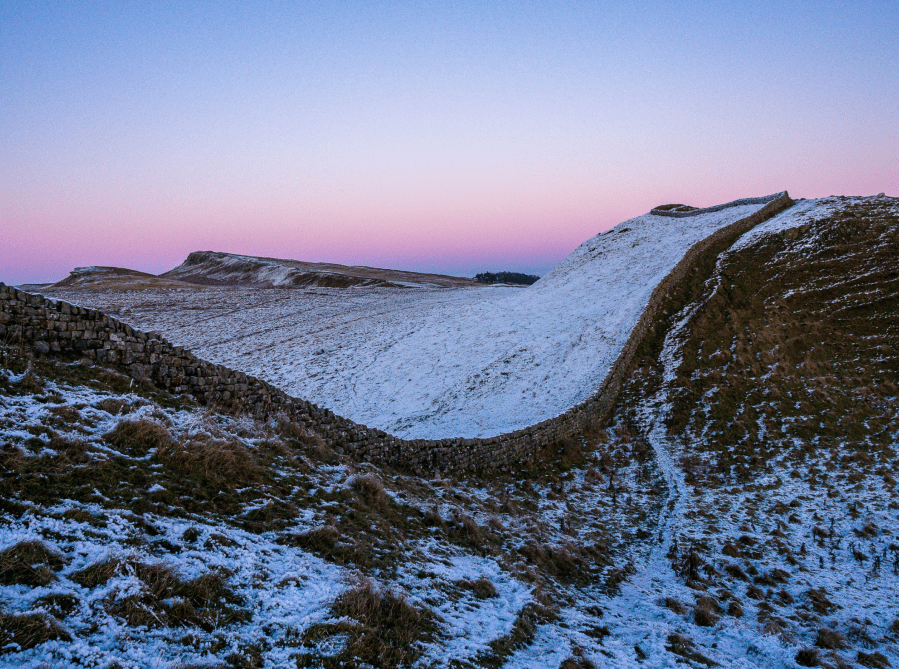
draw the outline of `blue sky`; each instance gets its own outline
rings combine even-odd
[[[895,2],[573,3],[546,2],[376,3],[5,3],[0,8],[0,221],[6,241],[0,250],[0,280],[11,282],[59,280],[75,265],[120,265],[156,272],[178,264],[189,251],[202,249],[466,274],[503,269],[543,273],[589,236],[667,201],[704,205],[788,189],[795,197],[899,192],[899,80],[899,12]]]

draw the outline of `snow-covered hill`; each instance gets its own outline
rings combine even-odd
[[[421,478],[347,459],[318,436],[285,421],[228,416],[86,362],[63,362],[0,339],[0,667],[308,667],[333,666],[592,669],[599,667],[896,667],[899,663],[899,504],[897,497],[899,388],[899,200],[877,197],[802,201],[741,237],[702,278],[679,284],[679,306],[650,339],[608,422],[544,450],[512,476]],[[312,303],[323,332],[334,322],[352,332],[354,319],[375,325],[385,313],[419,314],[424,303],[448,312],[474,298],[519,303],[564,292],[599,249],[587,244],[534,291],[322,291],[299,303],[283,296],[307,291],[262,291],[267,304],[229,314],[234,290],[188,291],[133,292],[129,308],[150,315],[166,298],[168,310],[202,305],[221,349],[252,340],[238,330],[256,318],[282,323]],[[410,297],[378,313],[376,300],[399,292]]]
[[[408,300],[373,298],[362,309],[378,310],[378,318],[337,319],[325,330],[323,321],[308,313],[271,321],[279,327],[269,332],[246,329],[246,341],[230,341],[225,347],[199,346],[199,352],[272,381],[294,395],[305,397],[353,420],[408,438],[424,438],[489,436],[522,428],[559,414],[593,394],[621,350],[653,289],[692,245],[717,230],[755,212],[764,205],[754,203],[687,218],[672,218],[649,214],[628,221],[585,242],[549,274],[527,289],[486,289],[424,301],[410,310]],[[188,343],[193,337],[183,330],[178,333]],[[245,345],[255,353],[243,356]]]
[[[409,438],[490,436],[519,429],[558,415],[594,393],[616,359],[654,289],[693,245],[716,231],[758,211],[764,202],[721,207],[682,218],[647,213],[586,241],[553,270],[531,287],[472,287],[396,291],[385,289],[246,292],[228,291],[198,295],[98,295],[95,301],[84,295],[59,296],[108,311],[141,328],[165,333],[174,343],[186,345],[202,357],[259,376],[297,397],[308,399],[354,421]],[[183,267],[164,276],[195,281],[183,272],[196,265],[212,278],[258,269],[242,256],[194,254]],[[274,273],[288,271],[286,264],[266,265]]]

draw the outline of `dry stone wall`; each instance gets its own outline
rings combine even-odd
[[[99,364],[122,370],[137,380],[149,382],[174,394],[189,394],[201,402],[232,413],[250,413],[262,419],[282,414],[326,439],[334,448],[360,460],[400,467],[421,474],[450,471],[463,472],[507,472],[534,458],[541,449],[582,433],[588,426],[603,421],[611,412],[639,345],[648,334],[668,293],[689,271],[723,244],[729,246],[742,234],[793,203],[786,192],[765,198],[737,201],[709,209],[676,213],[680,215],[695,215],[742,204],[765,203],[761,210],[724,228],[694,245],[654,291],[622,350],[600,387],[589,399],[554,418],[517,431],[488,438],[425,440],[403,440],[384,432],[355,423],[307,401],[293,397],[255,377],[199,359],[186,349],[170,344],[161,334],[141,332],[103,313],[24,292],[0,283],[0,341],[32,345],[37,354],[87,358]],[[657,212],[661,215],[676,215],[670,212]]]
[[[690,217],[698,215],[720,211],[729,208],[737,206],[756,204],[766,204],[786,193],[786,192],[769,196],[753,198],[747,198],[735,200],[730,202],[700,209],[691,209],[688,211],[671,210],[662,208],[654,208],[650,213],[654,215],[679,218]]]

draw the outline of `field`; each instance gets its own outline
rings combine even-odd
[[[559,667],[899,667],[899,271],[899,203],[893,198],[832,198],[800,202],[754,229],[680,284],[637,354],[613,413],[594,429],[545,449],[512,474],[421,476],[339,455],[323,437],[284,420],[223,413],[83,360],[41,356],[25,344],[4,341],[0,385],[0,620],[1,666],[194,667]],[[534,287],[327,288],[53,289],[56,296],[98,307],[221,362],[252,372],[355,418],[368,415],[417,435],[469,425],[488,433],[557,413],[590,392],[673,253],[650,268],[642,265],[680,234],[686,246],[690,219],[667,218],[653,229],[647,215],[589,241]],[[432,418],[417,420],[440,388],[458,389]],[[598,278],[625,273],[630,286],[612,289]],[[457,381],[495,370],[474,390]]]
[[[715,231],[762,208],[753,203],[689,218],[668,218],[649,214],[626,222],[585,242],[549,274],[530,287],[291,289],[271,290],[228,288],[203,291],[55,290],[46,294],[102,310],[144,330],[161,332],[175,344],[186,346],[206,359],[245,371],[355,421],[408,438],[491,436],[529,426],[557,415],[587,398],[599,385],[621,349],[654,288],[693,244]]]

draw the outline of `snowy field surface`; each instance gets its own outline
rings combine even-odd
[[[593,440],[583,439],[584,459],[533,475],[497,480],[417,479],[322,455],[279,432],[277,424],[219,415],[191,404],[157,404],[131,388],[77,363],[0,370],[0,549],[0,558],[27,542],[39,542],[61,558],[51,571],[29,561],[23,575],[0,569],[0,667],[142,667],[335,666],[362,625],[337,605],[364,578],[428,613],[436,627],[411,645],[418,657],[405,666],[475,668],[705,667],[762,668],[899,666],[899,506],[896,478],[899,431],[894,260],[899,239],[899,204],[874,198],[804,200],[743,236],[718,262],[704,293],[677,313],[657,359],[630,377],[610,424]],[[284,318],[312,304],[324,329],[326,311],[348,331],[374,299],[404,299],[410,315],[481,300],[523,301],[529,290],[487,287],[481,291],[268,291],[255,300],[259,321],[241,320],[248,333],[282,301]],[[169,445],[140,452],[112,438],[120,424],[137,420],[163,425],[185,454],[209,441],[241,446],[266,468],[265,477],[219,490],[182,473]],[[196,305],[191,327],[199,333],[206,318],[221,341],[243,342],[230,318],[255,312],[245,292],[215,289],[202,306],[180,292],[122,292],[117,313],[146,319]],[[230,599],[198,607],[198,615],[235,614],[205,627],[176,618],[186,596],[155,592],[146,565],[163,565],[183,587],[217,574]],[[743,332],[797,334],[794,321],[809,325],[799,353],[828,346],[827,370],[810,357],[769,382],[767,366],[786,340],[774,338],[751,343]],[[715,295],[729,294],[736,283],[765,286],[760,299],[732,303],[728,312],[734,331],[692,330]],[[769,418],[758,442],[721,438],[712,419],[734,423],[747,405]],[[330,527],[353,559],[296,540]],[[846,398],[866,429],[850,436],[840,413],[819,408]],[[50,639],[35,644],[12,626],[31,619],[52,624]],[[819,326],[847,305],[856,306],[855,328],[843,332]],[[88,583],[83,574],[114,559],[121,566],[103,582]],[[370,476],[384,485],[373,497],[357,484]],[[685,406],[691,421],[677,431],[669,424]],[[704,379],[703,394],[690,398],[685,383]],[[718,338],[734,340],[733,355],[721,357]],[[693,347],[701,332],[711,338],[710,350]],[[842,334],[859,335],[853,347],[839,346]],[[752,317],[746,303],[773,305]]]
[[[374,288],[287,290],[210,289],[206,291],[54,292],[55,296],[108,312],[137,327],[161,332],[173,343],[186,346],[201,357],[261,377],[297,397],[308,399],[352,420],[407,438],[484,437],[516,430],[560,414],[589,397],[596,390],[622,348],[656,285],[667,275],[692,245],[719,229],[754,213],[764,205],[754,203],[680,219],[646,214],[589,239],[547,275],[529,288],[508,287],[405,289]]]

